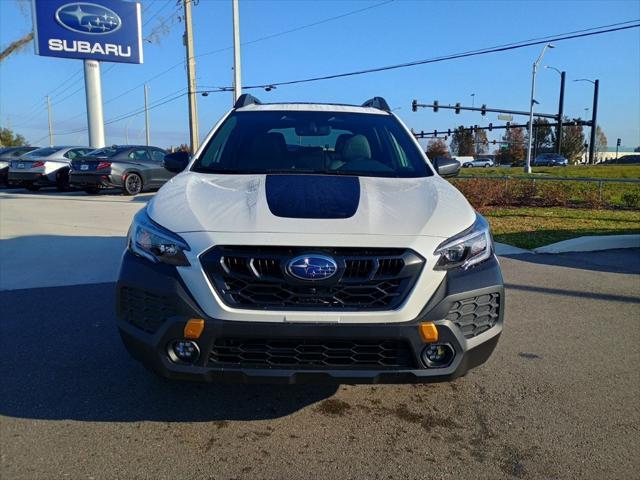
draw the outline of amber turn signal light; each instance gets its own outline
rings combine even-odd
[[[423,342],[428,343],[438,342],[438,331],[436,325],[432,322],[427,322],[419,324],[419,332]]]
[[[201,335],[204,329],[205,323],[203,319],[190,319],[185,326],[184,331],[184,337],[188,339],[198,339]]]

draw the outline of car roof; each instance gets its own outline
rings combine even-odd
[[[262,104],[257,104],[253,103],[235,110],[239,112],[260,111],[303,111],[326,112],[359,113],[382,115],[388,115],[390,113],[376,108],[351,105],[338,104],[298,103],[284,103]]]

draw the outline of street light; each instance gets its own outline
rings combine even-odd
[[[592,112],[591,129],[590,135],[589,154],[589,163],[594,164],[595,143],[596,140],[597,122],[598,92],[599,92],[599,79],[593,80],[583,78],[574,80],[574,82],[591,82],[594,86],[594,92]]]
[[[562,152],[562,131],[563,127],[564,105],[564,96],[565,88],[566,72],[562,71],[555,67],[548,65],[544,68],[553,70],[557,72],[560,76],[560,92],[559,97],[558,120],[558,125],[556,133],[556,153],[560,155]]]
[[[528,129],[529,127],[528,144],[526,160],[524,169],[525,173],[531,173],[531,155],[533,131],[533,113],[535,101],[535,84],[537,69],[542,59],[547,48],[555,48],[554,44],[548,43],[543,48],[537,60],[533,63],[532,76],[532,84],[530,104],[530,111]]]

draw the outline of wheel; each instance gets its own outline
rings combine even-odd
[[[143,183],[141,178],[139,174],[135,173],[131,173],[126,176],[124,183],[124,191],[125,195],[136,195],[142,191]]]
[[[491,165],[487,164],[484,164],[483,167],[485,168],[487,168]]]
[[[99,188],[95,187],[89,187],[84,189],[85,192],[90,195],[95,195],[99,194],[100,190]]]
[[[70,188],[68,172],[62,172],[57,176],[56,181],[56,187],[57,191],[62,192],[66,192],[70,191]]]
[[[30,191],[36,191],[40,190],[41,187],[36,185],[30,184],[28,185],[26,185],[25,188]]]

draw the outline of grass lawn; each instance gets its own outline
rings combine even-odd
[[[522,248],[530,249],[577,237],[591,235],[603,235],[640,233],[640,211],[616,210],[603,210],[560,208],[486,208],[481,212],[488,220],[491,226],[495,241],[508,244]]]
[[[597,178],[617,178],[640,179],[640,165],[606,165],[584,166],[580,165],[578,166],[556,167],[533,167],[533,175],[536,176]],[[466,176],[477,176],[479,177],[488,175],[511,176],[526,176],[522,167],[504,168],[500,167],[492,168],[481,168],[462,168],[459,175]]]

